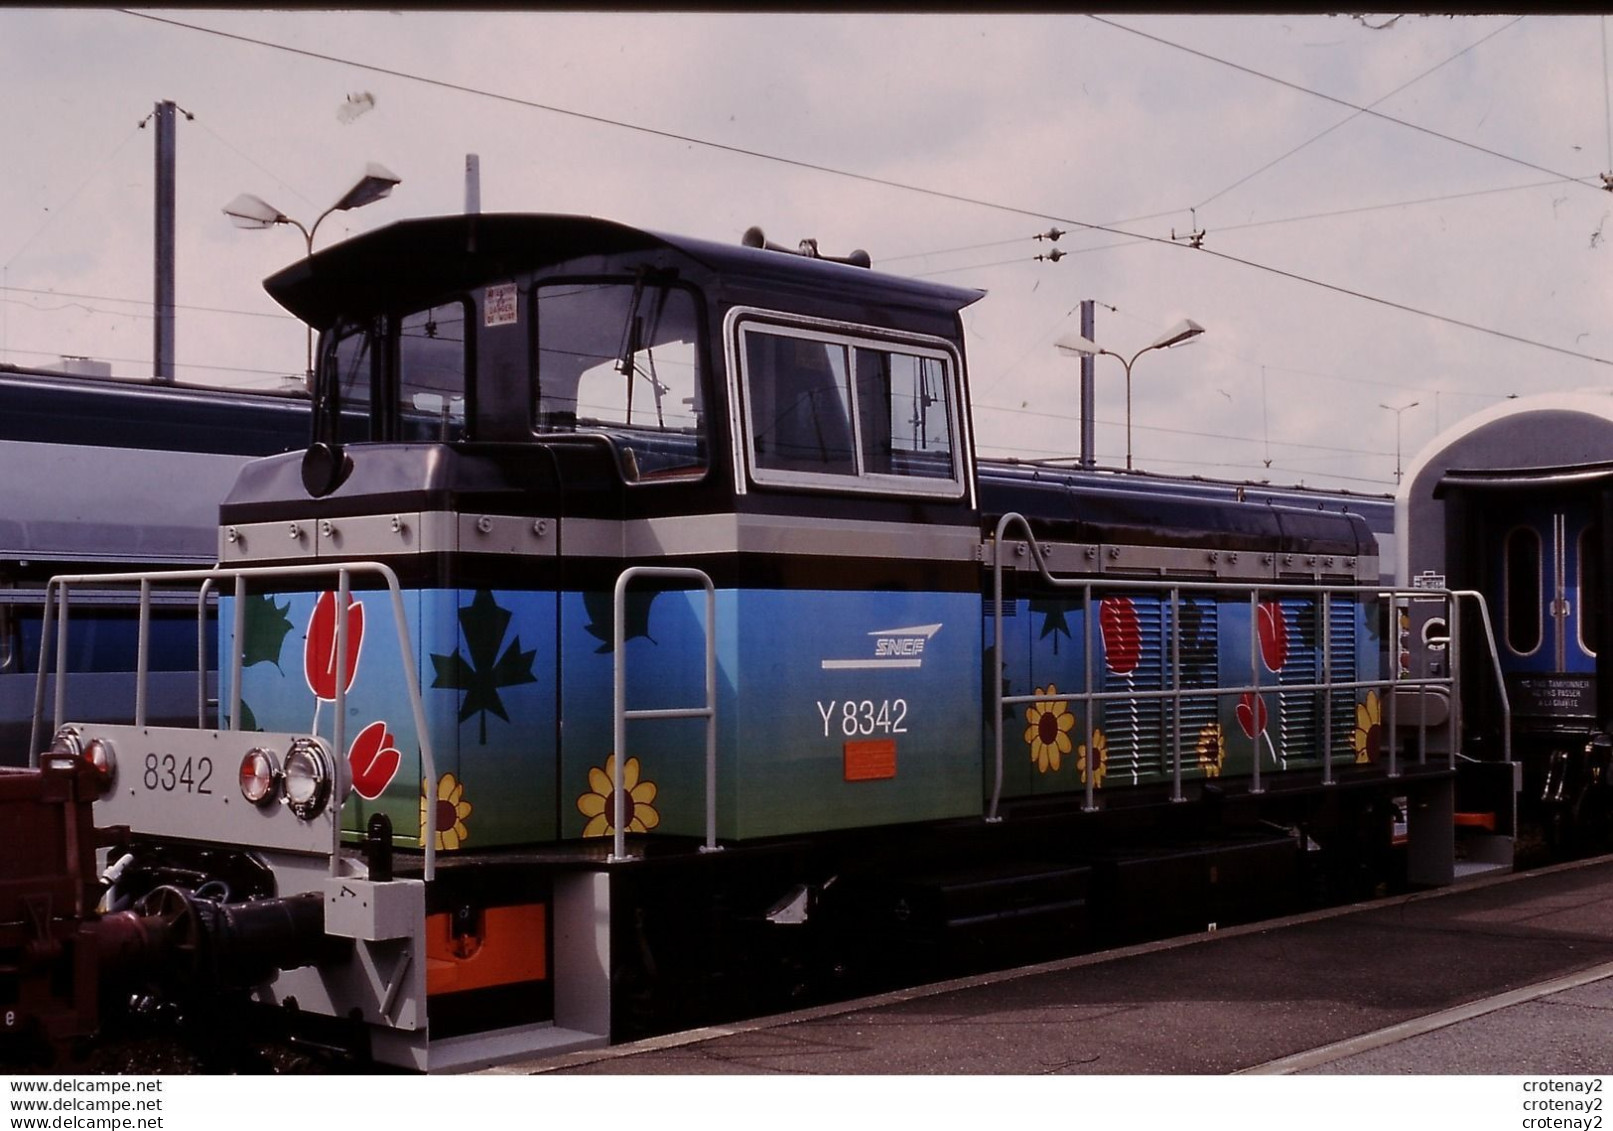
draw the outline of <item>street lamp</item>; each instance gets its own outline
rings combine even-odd
[[[307,254],[312,255],[315,235],[321,223],[334,212],[356,209],[386,198],[401,179],[378,163],[368,162],[363,176],[337,202],[320,214],[311,226],[305,226],[257,196],[250,194],[240,194],[221,209],[236,227],[251,230],[263,230],[278,224],[288,224],[297,228],[304,236]],[[307,344],[306,376],[311,377],[313,366],[312,328],[307,327]]]
[[[1414,401],[1402,406],[1396,406],[1380,403],[1379,407],[1394,412],[1396,419],[1396,459],[1395,478],[1397,486],[1401,483],[1402,476],[1401,457],[1402,452],[1401,441],[1401,415],[1408,409],[1419,406],[1420,402]]]
[[[1132,439],[1132,366],[1141,355],[1152,350],[1167,349],[1184,343],[1202,334],[1205,328],[1190,319],[1185,319],[1172,327],[1151,343],[1136,352],[1128,359],[1120,354],[1099,346],[1088,338],[1073,332],[1060,337],[1054,344],[1058,349],[1073,354],[1115,356],[1124,366],[1126,381],[1126,467],[1129,472],[1133,466]]]

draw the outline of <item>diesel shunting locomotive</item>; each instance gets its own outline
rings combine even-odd
[[[8,1027],[64,1040],[86,1027],[82,984],[213,1014],[235,1009],[385,1064],[432,1071],[611,1041],[945,968],[946,955],[1051,952],[1452,879],[1459,672],[1401,661],[1401,621],[1414,597],[1455,625],[1454,593],[1386,588],[1369,523],[1346,505],[1105,482],[1101,474],[975,455],[961,312],[982,295],[748,240],[732,246],[563,215],[475,215],[405,221],[332,247],[270,277],[267,290],[320,333],[308,447],[246,464],[221,506],[216,569],[54,580],[43,637],[67,644],[82,595],[113,584],[216,602],[219,693],[193,726],[101,722],[58,709],[34,741],[53,815],[95,830],[99,872],[44,868],[73,895],[19,934]]]

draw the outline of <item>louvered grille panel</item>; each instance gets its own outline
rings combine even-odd
[[[1217,687],[1220,678],[1218,639],[1220,626],[1219,605],[1213,600],[1191,598],[1180,603],[1181,641],[1179,647],[1180,687],[1184,689]],[[1219,705],[1216,696],[1183,697],[1181,704],[1181,731],[1184,764],[1191,764],[1198,736],[1205,728],[1219,721]]]
[[[1281,601],[1287,636],[1287,659],[1277,677],[1278,686],[1320,683],[1321,673],[1319,620],[1316,602],[1309,598],[1291,598]],[[1319,757],[1322,693],[1311,691],[1278,691],[1277,748],[1280,757],[1286,762]]]
[[[1101,723],[1108,745],[1108,775],[1125,775],[1121,780],[1135,780],[1144,775],[1169,773],[1172,765],[1173,733],[1171,700],[1164,698],[1127,701],[1117,700],[1105,703]],[[1161,691],[1171,687],[1170,603],[1168,599],[1132,597],[1131,606],[1136,615],[1140,639],[1136,667],[1124,675],[1109,671],[1105,673],[1105,690]],[[1213,600],[1183,598],[1180,607],[1180,639],[1177,646],[1181,671],[1179,686],[1185,690],[1216,687],[1220,678],[1218,655],[1219,608]],[[1181,702],[1180,731],[1184,765],[1191,765],[1199,732],[1219,720],[1219,705],[1215,696],[1185,697]]]
[[[1134,781],[1142,775],[1158,772],[1162,764],[1162,751],[1166,738],[1163,706],[1160,700],[1111,700],[1104,704],[1102,728],[1108,743],[1108,777]],[[1165,618],[1163,604],[1158,598],[1137,596],[1129,598],[1139,631],[1139,647],[1135,668],[1123,674],[1106,670],[1104,687],[1108,691],[1131,690],[1155,690],[1164,687],[1167,642],[1164,630]]]
[[[1353,599],[1334,596],[1329,607],[1331,680],[1335,683],[1350,683],[1361,678],[1358,661],[1358,603]],[[1334,756],[1349,755],[1353,757],[1351,739],[1355,721],[1356,693],[1346,690],[1334,692],[1332,698],[1330,748]]]

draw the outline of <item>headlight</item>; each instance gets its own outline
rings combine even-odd
[[[240,789],[244,798],[252,804],[260,806],[274,801],[276,789],[281,780],[281,773],[274,752],[258,746],[248,751],[241,760],[238,777]]]
[[[286,755],[283,773],[283,792],[285,805],[300,819],[311,820],[322,810],[331,792],[331,767],[324,748],[312,738],[296,738],[292,743]]]
[[[78,760],[83,757],[84,750],[81,735],[74,726],[62,726],[54,735],[47,753],[50,758]]]
[[[110,789],[116,774],[116,760],[112,743],[105,738],[94,738],[86,742],[80,731],[74,726],[62,726],[54,735],[50,747],[43,757],[54,763],[65,761],[82,761],[94,769],[96,783],[103,795]]]

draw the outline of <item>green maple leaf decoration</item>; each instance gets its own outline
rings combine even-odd
[[[583,594],[584,607],[590,619],[584,630],[602,642],[595,654],[607,653],[613,651],[614,601],[612,594],[589,591]],[[624,641],[642,637],[656,643],[648,631],[651,604],[658,594],[655,590],[628,593],[625,601],[624,620]]]
[[[499,694],[500,688],[537,681],[532,669],[536,650],[522,651],[518,635],[500,655],[499,648],[512,618],[511,611],[498,606],[489,590],[478,590],[471,604],[459,609],[459,620],[469,658],[457,650],[453,655],[430,654],[435,671],[432,687],[463,690],[466,694],[457,717],[462,724],[474,715],[480,715],[480,744],[487,744],[487,716],[490,712],[508,723],[509,719]]]
[[[1072,634],[1066,618],[1067,603],[1057,598],[1048,599],[1034,599],[1029,602],[1029,612],[1043,614],[1044,620],[1039,639],[1052,637],[1054,655],[1059,654],[1059,637],[1072,638]]]
[[[263,662],[270,662],[280,669],[279,657],[286,637],[293,627],[288,615],[290,604],[277,605],[271,594],[260,594],[244,598],[243,665],[248,666]]]

